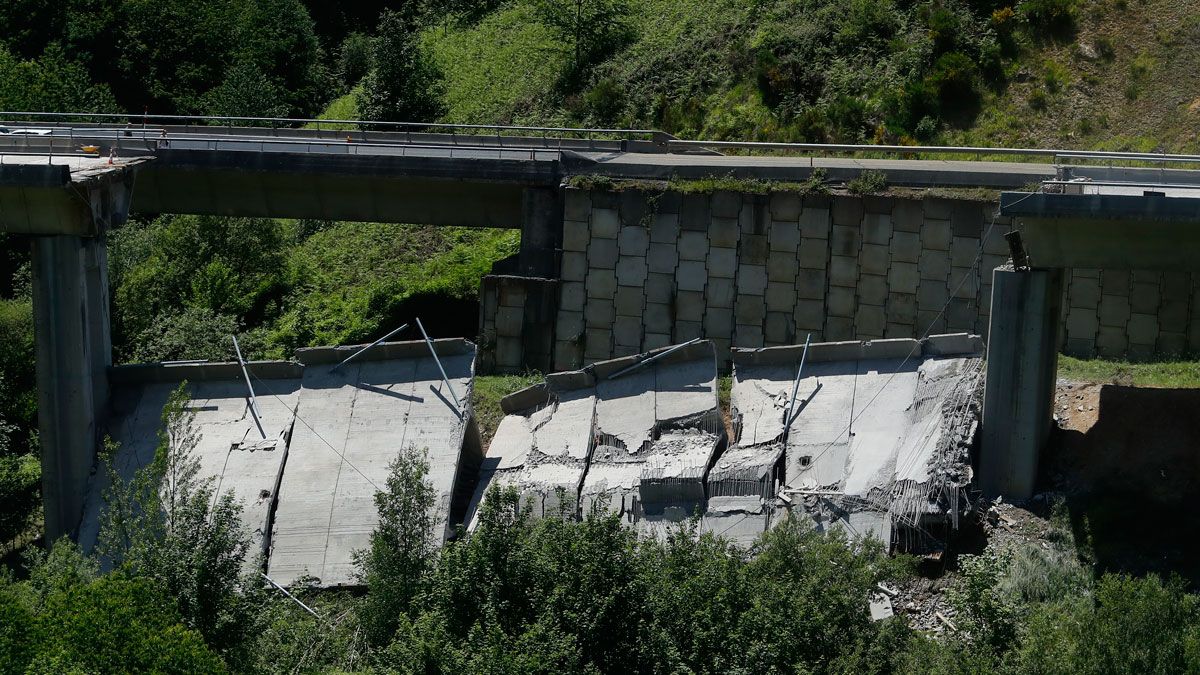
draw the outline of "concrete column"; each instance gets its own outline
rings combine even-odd
[[[518,265],[519,275],[546,278],[558,278],[563,236],[563,210],[558,190],[551,188],[525,188],[522,198],[522,229]]]
[[[984,494],[990,498],[1001,495],[1008,499],[1025,499],[1033,494],[1041,449],[1049,436],[1056,373],[1058,336],[1062,297],[1062,271],[1057,269],[1015,271],[999,268],[994,271],[989,329],[980,467],[980,481]]]
[[[34,238],[32,245],[36,365],[46,542],[75,534],[83,508],[83,503],[94,461],[99,423],[108,399],[107,367],[112,363],[108,316],[107,262],[104,237],[48,236]]]

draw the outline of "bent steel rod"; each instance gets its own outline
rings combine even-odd
[[[801,360],[797,370],[793,388],[785,419],[785,437],[790,430],[790,426],[793,420],[793,414],[802,372],[811,339],[811,333],[809,333],[806,338]]]
[[[315,618],[325,623],[325,619],[314,610],[301,601],[272,579],[267,574],[260,572],[260,575],[273,587],[278,590],[298,605]]]
[[[451,385],[438,355],[419,318],[415,319],[419,329],[438,367],[446,386],[454,400],[456,410],[461,410],[461,402]]]
[[[694,338],[686,342],[672,347],[663,352],[648,358],[610,375],[605,379],[615,379],[668,355],[674,352],[697,342],[702,338]]]
[[[251,413],[255,420],[256,425],[261,436],[264,441],[267,437],[261,422],[261,415],[257,403],[256,398],[245,363],[236,336],[232,336],[238,360],[240,366],[244,377],[245,383],[249,391]]]
[[[370,344],[360,349],[332,368],[329,372],[335,372],[347,363],[372,348],[380,344],[409,326],[408,322],[397,328]]]

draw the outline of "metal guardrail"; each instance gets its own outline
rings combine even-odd
[[[461,124],[429,122],[380,122],[365,120],[321,120],[313,118],[288,118],[97,113],[0,112],[0,119],[24,126],[39,125],[69,132],[43,136],[24,135],[20,150],[27,152],[42,139],[70,138],[73,147],[80,137],[91,139],[114,137],[119,152],[125,139],[152,140],[190,140],[210,142],[258,142],[264,152],[268,144],[328,145],[319,138],[281,137],[280,133],[295,132],[339,135],[347,134],[347,145],[357,145],[363,150],[404,146],[415,150],[454,147],[470,152],[528,149],[530,159],[536,159],[536,150],[555,150],[554,146],[509,136],[517,142],[504,147],[505,134],[522,133],[542,134],[543,141],[585,142],[571,135],[599,143],[614,141],[599,136],[621,136],[628,141],[640,136],[653,144],[654,148],[620,145],[618,151],[687,153],[697,151],[741,150],[748,153],[789,152],[812,154],[891,155],[901,158],[946,155],[985,157],[1039,158],[1060,165],[1082,162],[1149,164],[1200,164],[1200,154],[1185,154],[964,146],[932,146],[680,140],[658,130]],[[125,125],[77,128],[71,124],[90,119],[125,121]],[[152,122],[185,122],[182,129],[148,125]],[[270,124],[270,133],[241,133],[258,128],[267,129]],[[223,129],[238,129],[240,133],[204,133]],[[404,138],[378,138],[390,131]],[[355,129],[335,128],[340,125],[353,125]],[[611,145],[596,150],[615,151]],[[435,130],[449,130],[451,134],[438,134]],[[301,128],[306,124],[315,124],[317,128]],[[368,154],[355,149],[352,154]],[[501,139],[487,143],[482,139]],[[79,154],[72,150],[60,154]],[[58,153],[52,146],[47,152]]]
[[[666,141],[669,151],[676,153],[686,152],[690,149],[837,153],[860,154],[927,155],[957,155],[1043,157],[1058,161],[1070,159],[1146,162],[1150,163],[1165,162],[1200,163],[1200,155],[1191,154],[1145,153],[1110,151],[1089,151],[1035,148],[1017,148],[970,146],[935,146],[803,143],[675,140]]]
[[[378,156],[426,156],[463,157],[552,161],[559,158],[558,152],[550,148],[507,146],[368,141],[370,142],[328,140],[317,138],[282,138],[278,137],[207,134],[164,136],[154,133],[127,135],[113,129],[106,134],[76,132],[70,135],[13,137],[15,151],[0,151],[9,154],[52,156],[98,156],[114,148],[119,156],[131,152],[152,154],[158,150],[173,149],[219,151],[296,152],[311,154]],[[82,152],[80,147],[90,143],[106,143],[98,152]],[[0,147],[7,137],[0,135]]]
[[[19,121],[99,119],[106,120],[122,120],[129,124],[148,125],[150,121],[160,122],[169,121],[193,123],[197,126],[226,126],[242,128],[269,124],[270,128],[295,129],[307,124],[324,125],[331,127],[342,125],[353,125],[364,130],[398,129],[402,130],[423,129],[441,129],[504,132],[522,132],[548,134],[582,135],[586,137],[597,135],[641,136],[648,138],[670,136],[663,132],[647,129],[598,128],[444,123],[436,122],[405,122],[304,118],[287,118],[145,114],[36,112],[0,111],[0,120]],[[241,122],[249,124],[210,124],[210,122]]]

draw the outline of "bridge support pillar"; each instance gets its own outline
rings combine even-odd
[[[108,398],[107,368],[111,365],[107,265],[105,238],[62,235],[35,237],[32,243],[36,370],[39,429],[42,458],[42,482],[47,544],[63,536],[73,536],[78,526],[95,457],[100,426]]]
[[[999,268],[994,270],[987,357],[980,465],[980,482],[985,495],[991,498],[1001,495],[1009,499],[1029,498],[1034,490],[1040,453],[1050,433],[1056,372],[1059,321],[1062,298],[1062,271],[1058,269],[1038,269],[1021,271]]]
[[[530,188],[525,189],[522,196],[522,224],[520,250],[518,257],[518,267],[520,275],[543,278],[558,278],[563,234],[563,211],[559,190],[552,188]]]

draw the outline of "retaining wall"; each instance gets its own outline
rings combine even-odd
[[[532,307],[499,276],[485,279],[481,323],[484,345],[494,342],[498,370],[515,370],[530,363],[514,345],[536,334],[532,352],[545,355],[544,343],[552,332],[552,368],[561,371],[702,336],[715,341],[720,361],[728,363],[730,347],[760,347],[801,343],[810,332],[814,341],[919,337],[926,332],[987,334],[992,270],[1007,260],[1008,219],[996,216],[996,202],[927,196],[883,196],[714,193],[692,194],[635,189],[564,189],[563,252],[555,308],[541,299]],[[1074,355],[1141,358],[1200,351],[1200,274],[1075,269],[1068,271],[1062,340],[1063,350]],[[550,283],[538,280],[539,289],[549,290]]]

